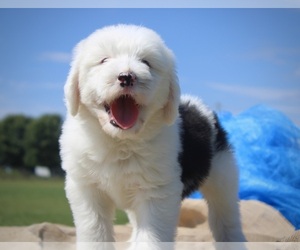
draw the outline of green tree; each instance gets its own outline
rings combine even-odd
[[[58,115],[44,115],[37,119],[33,120],[27,127],[25,137],[25,145],[26,149],[25,153],[24,162],[26,166],[33,167],[37,165],[47,166],[52,169],[60,168],[59,145],[58,141],[61,133],[62,118]]]
[[[22,167],[24,166],[23,162],[23,158],[25,153],[24,146],[24,139],[26,128],[32,119],[23,115],[10,115],[3,119],[0,123],[0,165],[9,165],[15,167]]]

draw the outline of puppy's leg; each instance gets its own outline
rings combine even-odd
[[[151,250],[166,249],[173,249],[173,244],[176,233],[176,229],[180,207],[181,201],[180,191],[178,194],[171,194],[164,197],[145,199],[138,204],[134,209],[128,212],[129,217],[131,222],[133,226],[133,233],[131,239],[131,249],[147,249]],[[165,192],[162,190],[158,190],[158,192]]]
[[[242,232],[238,200],[238,172],[233,155],[230,151],[221,151],[216,154],[212,161],[212,167],[209,176],[200,189],[208,203],[209,213],[209,224],[215,240],[219,242],[241,242],[246,240]]]
[[[66,183],[66,189],[67,197],[69,201],[73,215],[76,228],[77,240],[78,243],[83,242],[114,242],[113,231],[113,226],[114,206],[111,200],[107,196],[94,186],[79,184],[67,176]]]

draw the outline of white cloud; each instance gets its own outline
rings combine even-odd
[[[62,90],[63,88],[64,83],[60,82],[38,82],[21,81],[9,80],[4,84],[6,84],[5,88],[6,90],[19,91],[31,91],[35,89],[38,90]]]
[[[71,53],[61,52],[45,52],[41,54],[40,57],[41,60],[49,61],[63,63],[70,63],[72,57]]]
[[[64,114],[65,110],[63,99],[63,83],[34,83],[23,81],[5,81],[4,85],[0,80],[0,84],[1,89],[0,94],[0,120],[4,117],[9,114],[17,114],[22,113],[31,116],[37,116],[44,113],[59,113]]]
[[[270,62],[274,64],[284,64],[288,62],[293,58],[298,57],[300,56],[300,48],[281,48],[271,47],[269,48],[263,48],[251,51],[241,55],[241,59],[242,58],[250,60],[261,60]]]
[[[296,77],[300,77],[300,65],[295,71],[294,73]]]
[[[12,114],[23,114],[29,116],[35,117],[39,116],[43,114],[49,114],[53,113],[60,114],[64,116],[66,112],[66,111],[65,107],[61,99],[61,101],[50,103],[19,103],[5,103],[0,105],[0,119]]]
[[[267,87],[247,86],[236,85],[220,83],[212,83],[208,85],[215,90],[217,90],[233,94],[245,96],[262,100],[270,101],[275,100],[280,100],[285,99],[296,98],[300,99],[300,90],[298,89],[283,89]]]
[[[276,109],[277,108],[280,110],[284,111],[286,113],[297,116],[299,121],[300,121],[300,110],[298,106],[294,106],[281,104],[277,104],[279,105],[276,105]]]
[[[286,114],[290,119],[298,125],[300,125],[300,88],[290,88],[281,88],[249,86],[244,86],[232,84],[218,83],[212,83],[207,85],[215,91],[219,91],[225,96],[230,95],[230,98],[227,96],[227,100],[225,110],[229,110],[234,113],[239,113],[246,109],[259,103],[263,103],[269,106],[279,110]]]

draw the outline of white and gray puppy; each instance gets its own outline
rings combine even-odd
[[[201,190],[208,203],[209,211],[209,222],[215,241],[244,241],[240,220],[238,200],[238,173],[233,155],[224,131],[218,121],[217,116],[196,98],[189,96],[180,97],[180,93],[173,54],[155,32],[144,27],[129,25],[116,25],[98,30],[79,43],[75,49],[73,62],[65,87],[65,97],[68,113],[60,140],[61,148],[62,165],[66,173],[66,191],[73,215],[77,233],[77,242],[114,242],[113,226],[114,212],[116,207],[126,211],[133,226],[132,242],[150,242],[150,249],[154,249],[159,242],[173,242],[175,236],[181,200],[196,190]]]

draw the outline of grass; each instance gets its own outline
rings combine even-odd
[[[37,223],[47,222],[63,224],[73,226],[73,221],[69,205],[65,196],[64,185],[63,179],[56,178],[50,179],[41,179],[31,176],[24,177],[18,173],[7,176],[2,172],[0,175],[0,226],[20,226],[29,225]],[[122,211],[118,210],[116,214],[115,224],[124,224],[128,222],[126,214]]]

